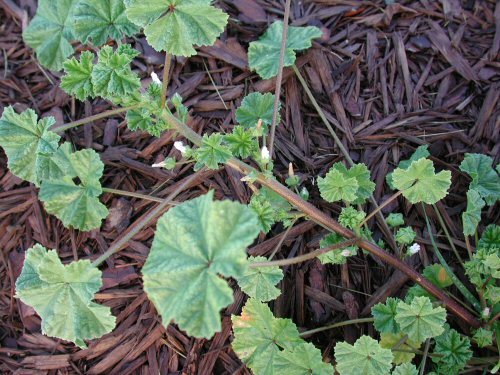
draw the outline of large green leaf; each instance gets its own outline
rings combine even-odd
[[[374,325],[377,330],[381,333],[387,333],[396,334],[400,332],[399,327],[395,320],[398,299],[389,297],[386,301],[385,304],[379,303],[373,306],[371,310],[372,314],[374,318]]]
[[[398,168],[403,169],[408,169],[412,162],[424,158],[426,158],[431,155],[428,151],[428,145],[420,145],[410,157],[409,159],[405,160],[401,160],[398,165]],[[392,178],[393,172],[391,172],[386,175],[386,180],[391,189],[395,189]]]
[[[263,130],[266,135],[268,131],[268,126],[272,124],[275,95],[271,93],[267,93],[263,94],[259,92],[254,92],[244,97],[240,106],[236,111],[236,119],[240,125],[246,128],[255,129],[259,120],[262,120]],[[279,116],[277,122],[278,124],[280,121]],[[281,108],[281,102],[278,107]]]
[[[422,158],[412,162],[408,169],[397,168],[393,173],[393,182],[396,189],[400,190],[407,199],[413,204],[421,202],[433,204],[445,197],[451,184],[451,171],[442,171],[436,174],[434,169],[433,162],[428,159]]]
[[[229,17],[221,10],[212,6],[212,0],[125,0],[126,12],[129,19],[137,25],[143,27],[148,43],[158,51],[165,51],[174,55],[187,57],[197,53],[192,45],[204,46],[213,44],[218,36],[222,33]]]
[[[89,51],[84,51],[81,55],[79,61],[74,57],[65,61],[63,64],[64,70],[66,74],[62,77],[60,87],[67,93],[74,96],[83,102],[88,97],[94,97],[94,91],[91,79],[95,55]]]
[[[277,266],[272,267],[249,267],[242,276],[238,277],[237,280],[240,287],[247,295],[260,301],[266,302],[277,298],[281,294],[281,290],[274,286],[283,279],[283,271]],[[249,265],[253,263],[267,261],[266,257],[249,257]]]
[[[40,63],[51,70],[60,70],[65,59],[73,53],[73,48],[70,41],[74,39],[73,29],[74,21],[72,17],[73,9],[78,0],[39,0],[36,14],[23,34],[23,38],[26,43],[36,51],[37,57]]]
[[[397,312],[395,318],[395,320],[399,325],[402,332],[408,335],[409,339],[419,342],[423,342],[425,339],[434,337],[440,335],[444,330],[444,324],[446,321],[446,310],[441,307],[437,307],[433,308],[431,301],[428,297],[415,297],[410,304],[400,301],[397,306]]]
[[[150,253],[143,268],[144,289],[162,317],[165,327],[173,320],[191,336],[211,338],[221,327],[219,311],[233,302],[233,291],[219,275],[238,278],[244,274],[247,263],[245,248],[251,244],[259,232],[257,218],[253,211],[246,206],[230,201],[213,201],[213,191],[208,194],[186,202],[171,209],[158,220],[156,232]]]
[[[341,342],[337,343],[334,349],[335,353],[335,358],[337,362],[336,369],[340,375],[384,375],[389,374],[392,367],[392,363],[393,356],[390,349],[383,349],[378,342],[369,336],[362,336],[352,345],[345,342]]]
[[[278,72],[280,52],[282,41],[283,25],[283,21],[275,21],[258,40],[250,43],[248,53],[249,65],[251,69],[256,71],[262,79],[268,79],[276,76]],[[289,26],[288,30],[284,60],[284,67],[290,66],[295,63],[296,55],[295,51],[299,51],[311,48],[313,39],[321,37],[322,33],[320,29],[314,26],[302,27],[297,27]]]
[[[329,364],[323,362],[320,350],[310,343],[301,343],[296,345],[291,349],[278,352],[274,361],[274,374],[299,375],[308,375],[312,374],[317,375],[333,375],[333,367]]]
[[[42,333],[76,343],[79,347],[86,347],[84,340],[97,338],[111,331],[115,325],[115,319],[111,314],[110,308],[93,302],[94,295],[102,286],[101,271],[94,267],[89,260],[80,260],[66,265],[62,264],[55,250],[48,250],[40,245],[36,245],[27,251],[22,271],[16,282],[16,295],[25,303],[33,307],[42,319]]]
[[[253,299],[249,299],[243,309],[241,316],[232,316],[234,336],[232,344],[233,349],[240,359],[257,375],[277,375],[283,373],[275,371],[274,363],[281,349],[290,350],[298,344],[303,343],[296,326],[291,320],[287,319],[275,318],[267,305],[258,301]]]
[[[398,366],[393,370],[392,375],[418,375],[418,371],[414,364],[409,363],[405,363]]]
[[[6,107],[0,120],[0,146],[3,147],[8,158],[8,166],[13,174],[38,186],[43,179],[58,177],[62,175],[63,171],[58,165],[53,163],[51,159],[54,153],[57,151],[60,138],[56,133],[48,130],[54,125],[55,121],[53,117],[49,117],[39,120],[35,112],[31,108],[18,115],[12,107]]]
[[[100,181],[99,181],[103,173],[104,166],[98,155],[94,150],[89,149],[85,149],[68,155],[70,165],[70,169],[67,174],[62,177],[45,180],[42,183],[39,195],[40,200],[44,202],[45,209],[50,213],[54,215],[61,220],[66,227],[72,227],[84,231],[88,231],[99,227],[103,218],[107,216],[108,210],[98,199],[102,192]],[[74,178],[80,179],[75,184]]]
[[[345,177],[341,172],[334,168],[331,168],[324,178],[318,177],[317,182],[320,192],[322,198],[329,202],[343,201],[347,202],[351,202],[357,199],[357,193],[359,186],[355,177]]]
[[[407,363],[412,361],[415,356],[414,350],[419,348],[421,345],[421,343],[410,340],[408,338],[402,331],[396,334],[388,333],[380,333],[380,343],[381,347],[388,349],[392,349],[397,345],[400,350],[394,350],[393,353],[394,358],[392,362],[395,364]]]
[[[500,177],[497,172],[493,168],[493,162],[492,158],[482,154],[466,154],[464,159],[460,165],[460,169],[470,175],[473,180],[471,183],[469,188],[477,191],[486,201],[490,206],[500,199]]]
[[[109,38],[119,41],[124,35],[131,36],[139,31],[138,27],[129,21],[125,13],[125,8],[123,0],[79,0],[74,10],[74,31],[76,38],[83,43],[87,43],[91,38],[93,45],[100,46],[106,43]]]
[[[456,330],[447,328],[446,331],[441,335],[435,338],[435,344],[434,353],[438,355],[431,357],[434,362],[438,364],[440,370],[444,373],[455,374],[460,372],[464,368],[466,363],[472,356],[472,352],[470,348],[470,341],[466,336],[462,337]]]
[[[467,197],[467,206],[466,211],[462,212],[463,233],[467,236],[471,236],[475,234],[478,225],[481,220],[481,210],[486,204],[479,193],[475,189],[471,189],[466,193]]]

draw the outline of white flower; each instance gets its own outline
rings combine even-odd
[[[488,318],[490,315],[490,309],[489,307],[485,307],[482,313],[482,314],[484,318]]]
[[[418,253],[419,252],[421,248],[419,244],[415,243],[408,249],[408,252],[413,255],[414,254]]]
[[[161,161],[163,162],[152,164],[153,169],[154,168],[161,168],[166,166],[166,165],[165,161]]]
[[[351,254],[350,250],[346,249],[342,251],[341,254],[341,255],[345,257],[349,257]]]
[[[154,72],[151,73],[151,77],[153,81],[153,82],[159,85],[162,85],[162,83],[159,78],[157,74]]]
[[[178,141],[174,142],[174,147],[182,153],[180,154],[182,154],[186,153],[187,149],[187,147],[181,141]]]
[[[261,152],[261,156],[263,160],[269,160],[270,158],[270,153],[267,147],[265,146],[263,146]]]

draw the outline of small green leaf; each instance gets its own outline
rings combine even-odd
[[[395,320],[398,299],[394,298],[387,298],[385,304],[379,303],[373,306],[371,310],[372,314],[374,318],[374,325],[377,330],[381,333],[389,333],[396,334],[400,332],[399,327]]]
[[[126,12],[128,19],[137,25],[143,28],[148,42],[156,51],[165,51],[173,55],[189,57],[197,53],[192,45],[203,46],[213,45],[217,37],[223,32],[229,16],[221,10],[212,6],[210,0],[125,0]]]
[[[403,214],[399,213],[390,213],[386,219],[388,225],[393,228],[403,225],[404,225],[404,221]]]
[[[453,281],[450,276],[442,265],[438,264],[432,264],[424,268],[423,273],[424,277],[428,279],[432,283],[438,287],[442,289],[453,285]]]
[[[465,236],[473,236],[476,232],[477,227],[481,219],[481,210],[486,204],[479,193],[475,189],[471,189],[466,193],[467,197],[467,206],[466,210],[462,214],[463,232]]]
[[[264,200],[253,198],[257,196],[255,194],[249,203],[249,207],[254,210],[258,217],[259,221],[260,230],[264,232],[264,233],[268,233],[271,229],[272,225],[276,222],[275,218],[275,214],[270,202]]]
[[[479,241],[478,240],[477,248],[481,248],[489,250],[495,248],[500,248],[500,226],[494,224],[490,224],[485,228]]]
[[[223,164],[229,160],[232,156],[232,155],[228,147],[222,144],[224,139],[222,135],[218,133],[214,133],[210,135],[204,134],[201,146],[194,151],[194,157],[197,162],[194,169],[198,170],[205,166],[209,169],[219,169],[219,164]]]
[[[70,95],[74,95],[78,99],[83,101],[88,97],[94,97],[93,85],[91,79],[95,56],[92,52],[84,51],[80,57],[80,61],[73,57],[63,63],[65,74],[62,78],[60,86],[64,91]]]
[[[255,374],[262,375],[279,375],[274,370],[274,364],[281,349],[290,350],[298,344],[305,342],[300,337],[296,326],[291,320],[287,319],[275,318],[267,305],[258,301],[253,299],[249,299],[244,307],[240,316],[232,316],[234,339],[232,343],[233,349],[242,362],[244,362]]]
[[[92,82],[94,89],[94,94],[112,100],[114,96],[125,96],[129,95],[140,88],[140,80],[136,73],[132,72],[130,64],[133,59],[140,53],[129,46],[131,45],[123,44],[115,52],[111,46],[105,46],[100,49],[98,57],[98,63],[93,67],[92,74]]]
[[[210,338],[221,329],[219,311],[233,302],[233,291],[219,275],[238,278],[244,274],[247,265],[246,247],[252,243],[258,233],[258,225],[256,215],[247,207],[238,203],[229,201],[213,201],[213,190],[207,194],[172,208],[158,220],[157,228],[150,253],[142,270],[144,283],[144,289],[161,316],[165,327],[173,320],[191,336]]]
[[[39,0],[36,14],[23,34],[23,39],[31,48],[35,49],[38,61],[44,66],[52,70],[57,71],[62,69],[64,60],[74,52],[73,48],[70,42],[74,39],[73,29],[74,23],[73,16],[73,9],[78,0]]]
[[[493,162],[492,158],[482,154],[466,154],[464,159],[460,165],[460,169],[470,175],[473,180],[470,185],[469,188],[477,191],[486,201],[488,205],[491,205],[500,199],[500,177],[497,172],[493,168]]]
[[[393,173],[393,182],[396,189],[400,190],[407,199],[413,204],[421,202],[433,204],[445,197],[451,184],[451,171],[442,171],[436,174],[434,168],[432,161],[427,159],[420,159],[411,163],[408,169],[397,168]]]
[[[344,249],[336,249],[320,255],[318,257],[322,264],[345,264],[347,260],[346,256],[342,254]],[[320,248],[324,248],[346,241],[346,239],[340,235],[336,233],[330,233],[320,241]],[[355,246],[349,246],[344,250],[349,250],[352,255],[356,254],[358,248]]]
[[[170,125],[161,118],[162,109],[153,101],[140,108],[127,111],[126,118],[128,128],[133,131],[140,130],[144,131],[156,137],[160,137],[163,132],[170,129]]]
[[[250,130],[246,130],[243,126],[236,126],[231,133],[224,136],[224,140],[227,144],[234,155],[243,159],[244,159],[258,152],[258,144],[256,139]]]
[[[462,337],[455,329],[446,329],[445,333],[435,338],[435,344],[434,353],[440,355],[431,357],[434,362],[438,364],[440,370],[445,373],[455,374],[460,372],[464,368],[466,363],[472,356],[472,352],[470,348],[470,340],[466,337]]]
[[[260,301],[265,302],[273,300],[277,298],[281,294],[281,290],[275,287],[276,284],[283,279],[283,272],[277,265],[272,267],[248,267],[244,274],[237,278],[238,284],[242,290],[244,292],[249,296]],[[249,266],[253,263],[267,261],[265,257],[258,256],[260,257],[249,257]]]
[[[475,331],[473,336],[472,339],[476,342],[479,347],[483,348],[489,346],[493,345],[493,332],[489,330],[482,328],[480,328]]]
[[[282,41],[283,25],[283,21],[275,21],[258,40],[250,43],[248,53],[249,67],[258,73],[261,78],[266,79],[272,78],[278,74],[278,69],[280,53]],[[297,27],[289,26],[284,57],[284,67],[290,66],[295,63],[296,55],[295,51],[299,51],[307,49],[312,46],[312,40],[321,37],[322,33],[320,29],[314,26],[302,27]]]
[[[138,32],[139,28],[130,22],[125,13],[125,7],[122,0],[79,0],[74,10],[74,32],[77,39],[83,43],[87,43],[91,39],[93,44],[97,46],[101,46],[106,43],[109,38],[119,41],[124,35],[131,36]]]
[[[27,250],[22,272],[16,282],[16,296],[25,303],[33,307],[42,319],[42,333],[73,342],[82,348],[86,347],[84,340],[88,340],[100,337],[112,330],[115,325],[115,319],[111,314],[110,308],[93,302],[94,295],[102,286],[102,275],[100,270],[93,266],[89,260],[80,260],[66,265],[62,264],[55,250],[48,250],[40,245],[36,245],[32,248]]]
[[[399,324],[400,328],[403,333],[407,334],[410,339],[418,342],[422,342],[428,338],[431,338],[440,335],[444,330],[443,326],[446,321],[446,311],[444,308],[440,307],[433,308],[431,301],[426,297],[415,297],[410,304],[400,301],[397,306],[397,312],[394,320]]]
[[[240,106],[236,111],[236,119],[240,125],[248,129],[254,129],[257,125],[258,121],[262,119],[263,130],[264,128],[264,134],[267,134],[268,128],[272,123],[275,95],[271,93],[267,93],[263,94],[259,92],[254,92],[244,97]],[[278,110],[282,107],[280,102]],[[278,118],[277,123],[281,120]]]
[[[8,159],[8,166],[12,173],[22,179],[32,182],[38,186],[43,179],[62,176],[62,171],[58,166],[51,162],[52,155],[57,151],[60,138],[56,133],[48,130],[54,125],[55,121],[53,117],[49,117],[38,120],[36,113],[31,109],[26,110],[20,114],[15,113],[13,107],[9,107],[5,108],[0,121],[0,144],[4,149]]]
[[[408,245],[412,244],[416,236],[416,234],[414,230],[409,226],[401,228],[396,232],[395,236],[396,242],[403,245]]]
[[[329,364],[323,362],[321,352],[312,343],[301,343],[296,345],[291,349],[278,352],[274,361],[274,374],[301,375],[308,375],[312,374],[317,375],[333,375],[333,367]]]
[[[389,374],[392,367],[392,361],[393,357],[391,350],[382,348],[378,342],[369,336],[361,336],[353,345],[343,342],[337,343],[334,349],[335,354],[335,358],[337,362],[336,369],[340,375],[374,375],[372,374],[382,375]]]
[[[408,160],[403,160],[398,164],[398,168],[403,169],[408,169],[412,162],[424,158],[426,158],[431,155],[428,151],[428,145],[420,145],[415,151]],[[393,177],[392,179],[393,172],[387,174],[386,179],[387,182],[391,189],[395,189],[395,188],[393,184]]]
[[[357,210],[351,206],[342,208],[341,213],[339,217],[339,223],[344,226],[351,229],[356,230],[361,224],[366,216],[366,212]]]
[[[172,97],[170,102],[174,105],[176,112],[177,117],[181,122],[186,123],[188,118],[188,107],[186,107],[183,103],[183,98],[177,93],[175,93]]]
[[[54,215],[62,221],[65,227],[72,227],[84,231],[88,231],[100,227],[102,219],[106,217],[108,213],[107,209],[98,199],[102,192],[100,181],[103,173],[104,166],[98,155],[94,150],[89,149],[85,149],[68,155],[71,170],[64,177],[43,180],[39,194],[40,200],[44,202],[45,209],[50,213]],[[81,183],[76,184],[73,180],[77,176]]]
[[[356,178],[353,177],[347,178],[339,171],[333,168],[331,168],[324,178],[318,177],[317,182],[320,192],[322,198],[329,202],[343,201],[350,202],[354,201],[357,197],[358,184]]]
[[[398,334],[386,333],[380,333],[380,343],[381,347],[388,349],[393,349],[397,344],[401,351],[394,350],[393,353],[394,357],[393,360],[393,364],[410,363],[415,356],[414,350],[419,348],[421,345],[421,343],[409,340],[403,332],[399,332]]]
[[[350,203],[355,204],[361,204],[365,202],[369,198],[370,198],[375,188],[375,184],[370,179],[370,172],[365,164],[361,163],[357,164],[354,164],[351,168],[347,169],[344,164],[339,162],[332,165],[332,169],[336,169],[343,174],[344,178],[355,178],[357,182],[358,188],[356,194],[356,199]]]
[[[398,366],[393,370],[392,375],[418,375],[418,371],[414,364],[409,363],[405,363]]]

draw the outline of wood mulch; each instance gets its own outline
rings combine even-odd
[[[379,203],[392,193],[384,182],[386,174],[422,144],[428,144],[437,167],[452,170],[453,182],[449,196],[438,206],[460,251],[464,251],[460,214],[466,204],[465,193],[469,180],[457,167],[466,152],[483,153],[499,159],[500,110],[499,101],[500,2],[482,0],[402,1],[386,6],[383,1],[332,0],[292,1],[291,22],[294,26],[315,25],[323,29],[323,37],[296,62],[321,106],[354,161],[367,163],[377,187],[374,196]],[[8,173],[5,154],[0,150],[0,373],[26,374],[249,374],[232,350],[231,314],[238,314],[246,298],[234,283],[235,302],[221,313],[222,331],[211,340],[189,338],[173,324],[164,329],[154,308],[142,291],[140,271],[154,236],[154,223],[145,228],[120,252],[103,264],[104,285],[96,300],[110,307],[117,319],[117,329],[81,350],[73,345],[41,334],[39,317],[27,306],[15,299],[15,281],[21,270],[25,250],[37,243],[57,250],[64,261],[100,255],[134,223],[153,208],[156,203],[106,194],[101,198],[111,211],[101,229],[86,233],[65,229],[57,219],[47,214],[37,198],[37,189]],[[256,39],[274,19],[283,17],[284,0],[224,0],[215,2],[231,15],[227,29],[215,46],[200,48],[197,57],[174,59],[169,93],[179,92],[191,109],[189,125],[198,132],[229,131],[235,122],[235,111],[245,94],[254,91],[274,91],[274,80],[264,81],[248,70],[246,50],[249,42]],[[323,266],[316,260],[285,268],[282,295],[271,305],[276,316],[292,318],[301,330],[369,315],[371,306],[389,296],[402,296],[409,285],[407,277],[362,252],[343,267]],[[20,35],[35,10],[35,0],[0,0],[0,114],[8,104],[20,111],[33,107],[41,116],[54,116],[60,125],[111,108],[106,101],[76,102],[58,88],[60,74],[41,69]],[[103,186],[164,197],[193,172],[190,165],[180,165],[172,172],[155,169],[150,165],[170,156],[181,157],[173,147],[174,133],[166,132],[159,139],[128,130],[123,115],[66,132],[64,138],[78,148],[91,147],[99,152],[106,166]],[[275,173],[279,180],[286,177],[289,161],[311,193],[311,202],[335,217],[340,207],[321,200],[314,184],[316,176],[322,176],[334,162],[344,160],[291,70],[285,69],[282,97],[282,123],[277,130]],[[185,201],[213,189],[218,197],[248,202],[252,192],[234,171],[224,169],[202,173],[176,200]],[[401,199],[386,207],[383,212],[401,211],[416,231],[423,250],[408,261],[417,269],[435,261],[421,208]],[[315,249],[326,231],[310,222],[300,222],[286,235],[277,257],[291,257]],[[354,341],[361,333],[374,334],[367,324],[324,332],[309,339],[323,351],[325,361],[333,360],[332,348],[338,340]],[[146,86],[152,72],[162,73],[163,55],[152,50],[143,37],[131,41],[143,54],[133,64]],[[280,225],[249,249],[251,255],[269,255],[286,234]],[[483,217],[483,223],[499,222],[500,212],[492,206]],[[438,225],[438,244],[448,256],[449,246]],[[374,220],[370,224],[377,240],[382,234]],[[461,324],[451,316],[452,325]]]

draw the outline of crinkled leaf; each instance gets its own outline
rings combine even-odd
[[[329,202],[344,201],[351,202],[358,198],[356,195],[359,186],[355,177],[346,178],[338,169],[331,168],[324,178],[318,177],[317,182],[320,192],[322,198]]]
[[[74,6],[79,0],[39,0],[36,14],[23,34],[24,41],[32,48],[36,51],[38,61],[44,66],[55,71],[62,69],[64,60],[74,52],[73,48],[70,42],[74,39],[73,29],[74,23],[72,16]]]
[[[55,250],[48,250],[40,245],[36,245],[27,251],[22,271],[16,282],[16,295],[25,303],[33,307],[42,319],[42,333],[76,343],[79,347],[86,347],[84,340],[88,340],[100,337],[112,330],[115,325],[115,319],[111,314],[110,308],[93,302],[94,295],[102,286],[101,271],[94,267],[89,260],[79,260],[66,265],[62,264]]]
[[[31,109],[26,110],[20,114],[15,113],[13,107],[6,107],[0,120],[0,145],[4,149],[8,159],[8,166],[13,174],[38,186],[43,179],[60,177],[63,173],[60,167],[51,161],[53,154],[57,151],[60,138],[56,133],[49,130],[55,123],[54,117],[49,117],[38,120],[36,113]]]
[[[158,220],[157,228],[150,253],[142,270],[144,283],[144,289],[161,316],[165,327],[173,320],[191,336],[211,338],[221,327],[219,311],[233,302],[233,291],[219,275],[230,277],[239,277],[244,274],[247,262],[246,255],[246,247],[252,243],[258,233],[258,225],[256,215],[247,207],[238,203],[229,201],[214,201],[212,192],[172,208]]]
[[[183,99],[180,94],[176,93],[172,96],[171,101],[171,103],[174,105],[176,112],[177,117],[181,122],[186,123],[188,118],[188,113],[189,109],[183,103]]]
[[[260,230],[264,232],[264,233],[268,233],[271,229],[272,225],[276,222],[275,218],[275,214],[273,209],[271,203],[265,200],[258,199],[254,199],[255,195],[254,195],[249,203],[249,207],[254,210],[258,217],[259,221]]]
[[[348,258],[342,254],[344,249],[336,249],[320,255],[318,257],[322,264],[345,264]],[[324,248],[346,241],[346,239],[340,235],[336,233],[330,233],[320,241],[320,248]],[[352,255],[356,254],[358,248],[355,246],[349,246],[344,250],[349,250]]]
[[[471,189],[466,193],[467,197],[467,206],[466,211],[462,212],[463,233],[467,236],[471,236],[475,234],[478,225],[481,219],[481,210],[486,204],[479,193],[475,189]]]
[[[415,232],[411,227],[407,226],[407,227],[400,228],[396,233],[395,235],[395,239],[397,243],[406,245],[410,245],[414,240],[416,236]]]
[[[489,346],[493,344],[493,331],[482,328],[479,328],[474,332],[473,339],[477,344],[479,347],[483,348]]]
[[[198,170],[205,165],[208,169],[219,169],[219,164],[223,164],[230,159],[232,155],[228,147],[222,143],[224,139],[222,135],[217,133],[209,135],[205,134],[203,137],[202,144],[199,148],[195,150],[194,155],[197,162],[194,169]]]
[[[395,320],[398,299],[394,298],[387,298],[385,304],[379,303],[373,306],[371,310],[372,314],[374,318],[374,325],[377,330],[381,333],[388,333],[397,334],[400,330],[398,325]]]
[[[408,160],[403,160],[398,164],[398,168],[402,169],[406,169],[410,166],[412,162],[423,158],[426,158],[431,155],[428,151],[428,145],[420,145],[415,151]],[[386,180],[391,189],[395,189],[394,185],[393,184],[393,177],[392,179],[393,172],[389,172],[386,177]]]
[[[109,38],[119,41],[124,35],[131,36],[139,31],[138,27],[129,21],[125,13],[125,7],[122,0],[80,0],[75,7],[74,12],[74,33],[76,38],[83,43],[87,43],[91,38],[93,45],[100,46],[106,43]]]
[[[358,184],[358,188],[356,194],[356,199],[350,203],[356,204],[360,204],[366,201],[366,199],[370,198],[375,188],[375,184],[370,179],[370,172],[365,164],[361,163],[355,164],[349,169],[342,163],[338,162],[333,165],[332,168],[337,170],[343,174],[344,178],[355,178]]]
[[[109,46],[105,46],[100,49],[98,57],[98,62],[94,67],[92,71],[92,82],[94,89],[94,94],[111,100],[115,96],[126,96],[136,91],[141,87],[139,78],[136,73],[132,72],[130,63],[139,53],[126,44],[121,46],[113,52],[113,48]]]
[[[397,306],[397,312],[394,320],[399,324],[401,331],[407,334],[410,339],[419,342],[423,342],[425,339],[434,337],[440,335],[444,330],[443,326],[446,320],[446,311],[444,308],[440,307],[433,308],[431,301],[426,297],[415,297],[410,304],[400,301]]]
[[[273,314],[267,305],[254,299],[250,298],[244,306],[240,316],[232,315],[234,338],[232,345],[236,354],[255,374],[264,375],[278,375],[274,370],[274,362],[281,349],[291,349],[297,345],[304,342],[300,337],[296,325],[289,319],[275,318]]]
[[[411,362],[415,355],[414,350],[419,348],[421,345],[421,343],[409,340],[403,332],[399,332],[398,334],[386,333],[380,333],[380,344],[382,348],[391,349],[398,345],[400,351],[396,350],[393,351],[393,363],[396,364],[407,363]]]
[[[495,248],[500,248],[500,226],[494,224],[490,224],[485,228],[479,241],[478,240],[477,248],[481,248],[489,250]]]
[[[203,46],[213,45],[216,39],[223,31],[227,23],[228,15],[221,10],[212,6],[210,0],[125,0],[126,12],[129,19],[137,25],[143,27],[148,43],[158,51],[165,51],[174,55],[187,57],[197,53],[192,45]]]
[[[442,171],[436,174],[434,168],[432,161],[423,158],[416,161],[412,162],[408,169],[397,168],[393,173],[393,182],[396,189],[402,191],[403,195],[413,204],[421,202],[433,204],[445,197],[451,184],[451,171]]]
[[[104,166],[98,155],[94,150],[89,149],[85,149],[68,155],[71,170],[63,177],[44,180],[42,183],[39,195],[40,200],[43,201],[46,211],[54,215],[61,220],[66,227],[72,227],[84,231],[88,231],[100,227],[102,219],[106,217],[108,213],[107,209],[98,199],[102,192],[100,181],[103,173]],[[79,178],[79,184],[73,181],[74,176]]]
[[[360,226],[366,216],[366,212],[357,210],[351,206],[342,208],[339,218],[339,223],[346,227],[354,230]]]
[[[391,227],[394,228],[399,226],[404,225],[404,219],[403,214],[399,213],[390,213],[386,219],[387,224]]]
[[[317,375],[333,375],[333,366],[322,361],[321,351],[312,344],[310,343],[301,343],[296,345],[291,349],[278,352],[274,361],[274,374],[301,375],[308,375],[312,374]]]
[[[257,125],[258,121],[261,119],[265,135],[268,131],[268,126],[272,124],[275,95],[271,93],[267,93],[263,94],[259,92],[254,92],[244,97],[240,106],[236,111],[236,121],[245,128],[254,129]],[[278,109],[282,108],[280,102]],[[280,120],[278,117],[277,124]]]
[[[163,132],[170,129],[170,125],[160,117],[162,112],[160,108],[155,108],[154,103],[151,103],[151,105],[145,105],[141,108],[131,110],[127,111],[126,117],[128,128],[133,131],[140,130],[144,131],[156,137],[160,137]]]
[[[244,292],[249,296],[260,301],[265,302],[276,299],[281,294],[281,290],[275,287],[276,284],[283,279],[283,271],[277,266],[270,267],[248,267],[242,276],[237,278],[238,284],[242,290]],[[265,257],[257,256],[259,257],[250,257],[248,260],[250,265],[253,263],[267,261]]]
[[[256,139],[250,130],[246,130],[243,126],[236,126],[231,133],[224,136],[224,140],[227,144],[233,154],[237,157],[244,159],[258,152],[258,144]]]
[[[441,371],[448,373],[456,374],[462,370],[467,362],[472,356],[472,352],[470,348],[470,340],[466,337],[462,337],[455,329],[446,329],[446,331],[441,335],[435,338],[435,344],[434,353],[440,355],[431,357],[434,362],[437,363]]]
[[[414,364],[409,363],[405,363],[398,366],[392,371],[392,375],[418,375],[418,371]]]
[[[67,93],[74,96],[83,102],[88,97],[94,97],[93,85],[91,79],[95,55],[89,51],[84,51],[80,57],[80,61],[73,57],[63,63],[64,70],[66,74],[62,77],[60,87]]]
[[[492,253],[487,256],[485,261],[484,262],[491,270],[490,274],[492,277],[500,279],[500,248],[496,250],[498,251]]]
[[[361,336],[353,345],[343,342],[337,343],[334,349],[336,362],[336,370],[341,375],[374,375],[372,374],[382,375],[389,374],[392,367],[393,356],[391,350],[382,348],[378,342],[369,336]]]
[[[258,214],[260,219],[262,230],[267,233],[275,222],[283,222],[285,225],[294,220],[294,215],[291,213],[292,207],[288,201],[273,191],[263,186],[260,190],[253,195],[251,200],[250,205]]]
[[[500,177],[497,172],[493,168],[493,161],[491,157],[481,154],[469,154],[468,152],[460,165],[460,169],[470,175],[473,180],[470,185],[469,188],[477,191],[486,201],[488,205],[491,205],[500,199]]]
[[[283,21],[275,21],[258,40],[250,43],[248,53],[249,67],[258,73],[261,78],[268,79],[276,76],[278,72],[280,52],[282,41],[283,25]],[[314,26],[300,27],[289,26],[288,30],[284,60],[284,67],[290,66],[295,63],[296,55],[295,51],[299,51],[307,49],[312,46],[312,40],[321,37],[322,33],[320,29]]]

